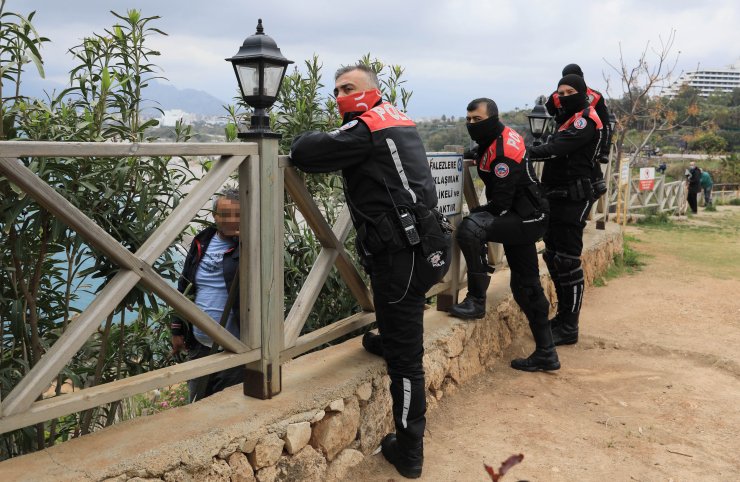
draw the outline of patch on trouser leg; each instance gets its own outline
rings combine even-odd
[[[402,413],[401,422],[403,427],[407,429],[407,419],[410,407],[411,399],[411,381],[407,378],[402,378],[403,386],[403,398]]]

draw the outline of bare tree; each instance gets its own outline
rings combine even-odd
[[[630,164],[634,163],[642,150],[655,132],[671,130],[681,125],[675,112],[671,107],[671,98],[659,96],[660,91],[668,85],[675,69],[680,51],[673,56],[672,52],[677,32],[673,28],[665,40],[659,35],[659,45],[655,47],[648,41],[635,65],[629,65],[623,53],[621,42],[619,49],[619,63],[616,64],[604,59],[613,72],[617,74],[619,90],[618,96],[611,95],[612,84],[609,77],[605,75],[608,96],[615,100],[610,101],[610,109],[616,116],[620,128],[614,142],[617,152],[617,160],[622,158],[625,142],[629,142],[633,152],[630,157]],[[626,136],[629,131],[637,132],[636,140]]]

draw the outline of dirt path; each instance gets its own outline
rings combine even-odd
[[[719,223],[740,225],[740,207],[701,214],[678,228],[628,228],[628,234],[637,238],[631,245],[646,256],[644,270],[608,281],[608,285],[587,290],[582,315],[582,338],[578,345],[559,349],[563,369],[553,374],[526,374],[509,369],[508,362],[513,356],[528,355],[533,343],[527,338],[517,341],[498,365],[440,403],[440,407],[430,414],[425,444],[424,481],[488,481],[482,463],[496,466],[510,455],[523,452],[525,459],[502,480],[557,481],[739,481],[740,471],[740,236],[717,234]],[[379,454],[366,460],[348,480],[376,481],[403,480]]]

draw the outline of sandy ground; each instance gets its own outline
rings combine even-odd
[[[643,271],[608,281],[608,286],[590,288],[585,296],[580,343],[559,349],[563,369],[553,374],[516,372],[507,366],[513,356],[527,355],[532,348],[531,338],[521,338],[495,367],[468,383],[457,393],[441,401],[438,409],[430,413],[425,443],[424,481],[487,481],[483,463],[498,467],[509,455],[523,453],[525,459],[502,480],[557,481],[740,481],[740,278],[737,267],[719,278],[675,253],[680,245],[666,247],[634,226],[627,230],[642,241],[632,246],[650,256]],[[365,460],[347,480],[360,481],[384,481],[404,479],[379,454]],[[722,249],[740,249],[736,240]],[[702,214],[691,221],[702,223]]]

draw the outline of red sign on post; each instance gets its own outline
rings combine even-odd
[[[653,191],[655,184],[655,167],[649,167],[647,168],[640,168],[639,191]]]

